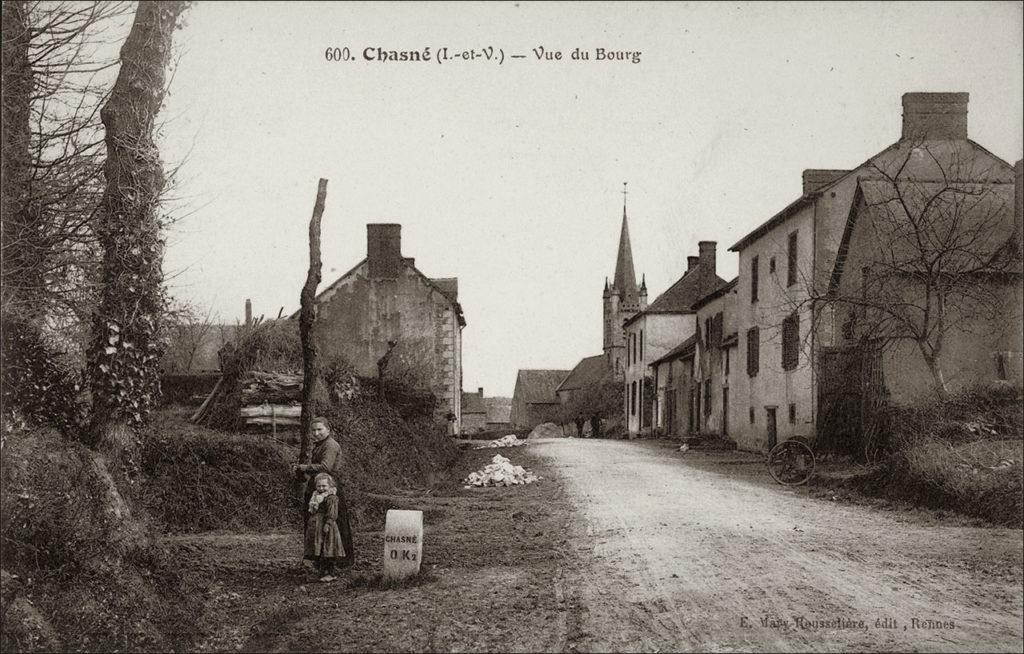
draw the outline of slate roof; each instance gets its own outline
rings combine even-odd
[[[798,210],[813,202],[827,190],[853,174],[863,174],[868,166],[876,161],[880,161],[890,154],[894,156],[899,155],[905,145],[901,140],[888,146],[859,165],[838,176],[810,193],[804,194],[742,238],[728,249],[731,251],[738,252],[793,216]],[[965,143],[991,157],[1011,174],[1013,166],[971,139],[951,140],[928,141],[929,146],[938,153],[938,159],[943,159],[943,148],[957,149],[961,143]],[[905,172],[904,177],[913,177],[914,168],[922,169],[932,163],[927,161],[925,164],[910,165]],[[908,142],[910,146],[914,146],[915,142]],[[992,171],[998,177],[998,171]]]
[[[610,372],[606,358],[603,354],[583,358],[572,370],[555,390],[556,392],[561,391],[581,389],[593,383],[599,382],[604,376]]]
[[[654,300],[647,308],[625,321],[625,324],[630,324],[644,315],[653,314],[684,314],[693,313],[692,305],[709,293],[715,291],[727,282],[716,275],[712,276],[710,284],[701,274],[701,263],[687,272],[671,286]]]
[[[491,423],[509,423],[510,419],[512,399],[507,397],[492,397],[484,399],[486,410],[486,422]]]
[[[737,277],[704,296],[694,303],[691,308],[694,312],[716,299],[726,294],[738,284],[738,277]]]
[[[667,353],[649,364],[651,367],[665,361],[686,358],[694,354],[697,340],[696,335],[692,335]]]
[[[555,404],[560,403],[555,390],[571,371],[565,370],[521,369],[517,375],[516,391],[520,391],[523,402],[529,404]]]
[[[462,392],[462,414],[484,414],[487,412],[484,399],[478,393],[472,392]]]

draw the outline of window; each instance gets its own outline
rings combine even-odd
[[[782,366],[784,370],[793,370],[798,366],[799,360],[799,314],[794,312],[785,318],[782,325]]]
[[[771,273],[775,273],[776,271],[776,259],[773,255],[769,260],[769,272]]]
[[[789,421],[792,425],[796,423],[796,407],[795,403],[790,403],[788,407],[788,411]]]
[[[637,388],[636,381],[631,382],[630,403],[630,415],[636,415]]]
[[[705,347],[710,347],[712,343],[712,317],[707,317],[704,322],[704,343]]]
[[[634,364],[637,362],[637,352],[636,348],[637,344],[637,336],[634,332],[631,336],[632,360]]]
[[[750,424],[754,424],[755,422],[755,412],[753,407],[749,407],[748,412],[749,410],[749,420]]]
[[[730,374],[730,348],[726,348],[724,354],[724,375],[727,376]]]
[[[718,312],[713,317],[711,324],[711,336],[710,338],[712,346],[716,348],[721,348],[723,323],[723,312]]]
[[[704,380],[704,398],[705,402],[704,407],[704,415],[707,416],[711,414],[712,402],[712,386],[711,379]]]
[[[747,331],[747,372],[750,377],[756,376],[759,370],[759,328],[755,326]]]
[[[754,256],[751,261],[751,302],[753,303],[758,301],[758,256]]]
[[[791,286],[797,282],[797,259],[798,235],[796,231],[789,235],[787,257],[787,286]]]
[[[639,359],[641,362],[644,361],[644,333],[642,329],[640,332]]]

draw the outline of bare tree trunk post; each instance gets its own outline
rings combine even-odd
[[[102,274],[103,288],[100,306],[95,316],[88,365],[93,395],[92,444],[117,455],[126,465],[136,466],[137,429],[146,419],[159,394],[159,364],[162,348],[158,330],[167,306],[162,271],[164,243],[161,237],[160,197],[166,180],[154,135],[155,119],[166,93],[166,73],[172,54],[172,37],[187,3],[182,1],[140,2],[130,33],[120,51],[121,66],[110,95],[101,112],[107,155],[104,170],[106,185],[99,208],[98,235],[103,251]]]
[[[328,180],[320,178],[313,213],[309,226],[309,241],[310,263],[306,280],[300,295],[300,314],[299,325],[303,359],[304,377],[301,408],[300,429],[301,434],[299,459],[300,463],[305,461],[309,452],[309,442],[310,424],[322,400],[323,392],[318,350],[313,331],[316,315],[315,298],[316,290],[321,280],[321,271],[322,267],[320,245],[322,215],[324,210]]]

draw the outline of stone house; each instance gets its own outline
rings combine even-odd
[[[487,418],[487,409],[482,386],[476,393],[471,393],[463,392],[461,398],[461,408],[460,433],[469,434],[486,430]]]
[[[832,314],[833,348],[864,357],[872,340],[877,346],[878,379],[885,383],[888,399],[902,405],[932,394],[937,371],[950,392],[987,381],[1003,381],[1020,385],[1022,377],[1022,284],[1020,248],[1022,163],[1017,161],[1013,184],[1007,182],[1004,170],[997,169],[986,179],[947,184],[938,173],[898,189],[885,179],[860,177],[830,284],[829,295],[837,300],[837,310]],[[943,325],[934,324],[936,332],[942,329],[941,356],[932,370],[907,328],[925,329],[921,319],[894,312],[889,306],[925,307],[929,301],[927,283],[939,278],[919,274],[914,265],[922,250],[937,255],[940,248],[923,248],[902,238],[903,226],[924,217],[923,204],[938,204],[945,198],[952,200],[949,211],[927,215],[932,225],[955,222],[961,237],[941,255],[947,270],[957,270],[957,280],[944,289]],[[946,232],[947,224],[940,229],[929,227],[928,233]]]
[[[458,280],[454,278],[430,278],[416,268],[414,259],[403,256],[401,248],[401,224],[367,224],[367,257],[316,295],[317,316],[315,331],[323,361],[339,357],[354,367],[357,374],[374,378],[378,373],[378,362],[388,350],[390,340],[397,344],[387,362],[386,376],[429,388],[437,396],[439,418],[448,418],[453,424],[449,429],[458,434],[462,395],[462,330],[466,324],[458,297]],[[299,312],[290,317],[297,321]]]
[[[486,420],[485,429],[488,431],[511,429],[512,425],[510,420],[512,399],[508,397],[495,396],[484,399],[486,410]]]
[[[833,385],[819,378],[819,371],[835,369],[832,358],[844,356],[831,348],[843,345],[837,339],[844,318],[820,302],[830,287],[841,246],[858,250],[862,240],[846,233],[851,217],[862,214],[862,204],[871,191],[862,186],[862,180],[895,175],[922,183],[939,182],[944,164],[955,164],[968,178],[961,181],[999,185],[1013,184],[1013,167],[967,138],[968,93],[908,93],[903,96],[903,131],[899,140],[851,170],[804,170],[802,195],[730,248],[739,255],[739,274],[735,304],[734,330],[738,333],[738,353],[745,370],[730,379],[730,404],[746,407],[746,419],[730,421],[729,432],[742,449],[762,450],[793,436],[811,437],[833,425],[850,422],[833,409],[860,400],[839,377]],[[898,397],[910,381],[894,376],[886,386]],[[1019,338],[1013,348],[1008,340],[999,345],[1020,353]],[[833,391],[843,396],[842,401],[831,395]],[[1012,225],[1009,210],[1005,220]]]
[[[650,433],[652,428],[656,394],[650,364],[664,355],[695,333],[696,320],[692,305],[699,299],[727,283],[716,275],[716,243],[712,241],[700,241],[698,257],[688,257],[687,272],[648,306],[624,322],[625,348],[624,380],[626,427],[629,437]]]
[[[590,387],[601,382],[604,377],[610,373],[607,358],[603,354],[583,358],[568,374],[555,390],[557,396],[561,405],[565,406],[571,402]]]
[[[730,400],[730,386],[739,368],[737,358],[738,334],[728,328],[735,323],[734,317],[738,278],[697,301],[692,307],[696,315],[696,326],[693,371],[692,413],[694,417],[691,430],[704,434],[729,435],[731,425],[735,425],[741,412],[736,402]]]
[[[514,428],[532,428],[541,423],[557,421],[560,403],[555,390],[568,374],[569,370],[552,370],[522,369],[518,371],[512,401],[510,421]]]
[[[657,392],[656,417],[656,426],[659,432],[666,436],[680,438],[699,432],[697,417],[700,413],[697,403],[697,386],[694,371],[694,364],[696,349],[696,335],[694,334],[665,354],[650,363]]]

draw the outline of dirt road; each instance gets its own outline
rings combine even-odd
[[[569,650],[837,651],[841,650],[1022,651],[1022,532],[1018,530],[946,526],[863,507],[820,500],[770,483],[757,457],[740,453],[677,453],[656,442],[560,439],[538,443],[530,450],[547,458],[561,476],[584,524],[574,536],[580,563],[565,585],[570,607],[568,645]]]

